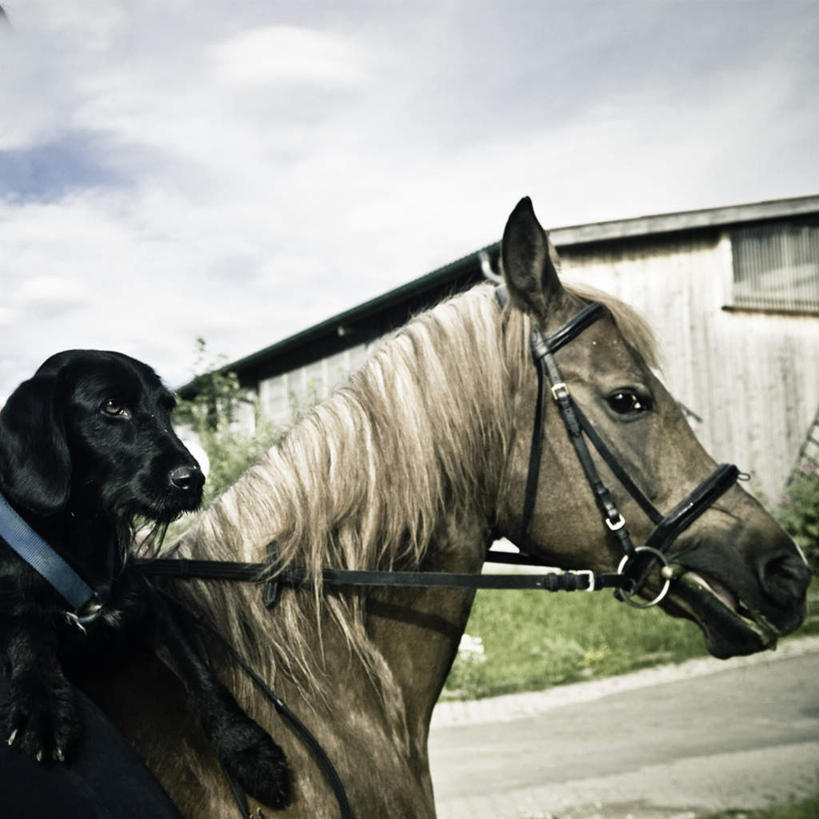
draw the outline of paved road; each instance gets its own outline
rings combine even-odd
[[[723,663],[709,659],[546,692],[468,704],[444,704],[436,709],[430,743],[433,776],[440,819],[591,819],[598,816],[607,819],[692,819],[715,809],[756,808],[795,797],[814,796],[819,786],[819,637],[788,642],[779,652]]]

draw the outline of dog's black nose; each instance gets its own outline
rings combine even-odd
[[[172,470],[169,474],[170,483],[175,487],[184,491],[199,491],[203,487],[204,481],[204,475],[198,467],[185,466],[181,466]]]

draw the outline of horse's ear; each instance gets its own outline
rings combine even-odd
[[[556,251],[536,217],[529,197],[525,197],[517,205],[510,215],[503,234],[501,255],[504,277],[512,303],[517,307],[541,319],[546,315],[549,303],[564,293],[557,272],[559,261]]]
[[[0,485],[8,499],[39,515],[48,516],[61,511],[68,502],[70,484],[71,464],[62,415],[57,409],[57,374],[38,374],[21,384],[12,394],[0,413]]]

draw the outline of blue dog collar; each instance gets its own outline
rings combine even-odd
[[[67,615],[80,626],[97,618],[102,608],[98,595],[50,545],[32,529],[12,507],[0,493],[0,535],[13,550],[48,582],[67,602],[73,610]]]

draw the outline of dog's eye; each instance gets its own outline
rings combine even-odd
[[[646,412],[651,409],[651,401],[649,397],[642,396],[632,389],[619,389],[609,395],[607,399],[610,408],[616,413],[620,415],[634,415]]]
[[[101,412],[106,415],[124,418],[130,418],[130,412],[122,405],[116,401],[108,398],[103,404],[101,408]]]

